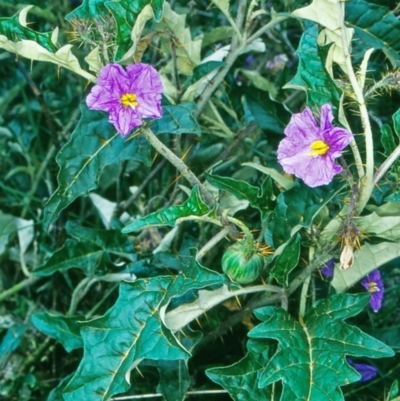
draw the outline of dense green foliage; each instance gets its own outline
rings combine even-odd
[[[0,400],[97,401],[139,399],[141,395],[165,400],[314,401],[399,400],[400,351],[400,247],[400,144],[400,39],[399,5],[388,1],[340,0],[211,0],[133,0],[33,1],[28,4],[0,1],[0,234]],[[102,67],[115,62],[125,66],[139,62],[152,65],[160,75],[163,86],[161,119],[147,119],[124,138],[117,132],[107,112],[89,109],[84,99],[96,83]],[[331,104],[335,125],[352,133],[355,139],[336,160],[344,169],[327,185],[312,187],[283,170],[277,159],[289,125],[297,118],[307,137],[314,127],[301,115],[308,106],[318,121],[325,104]],[[377,376],[367,380],[350,363],[369,365]],[[383,281],[367,282],[378,268]],[[376,303],[376,295],[384,296],[382,307]]]

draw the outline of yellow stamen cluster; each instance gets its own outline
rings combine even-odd
[[[310,149],[313,150],[308,154],[311,156],[316,157],[314,156],[325,155],[329,150],[329,145],[325,142],[321,140],[316,140],[310,145]]]
[[[380,290],[376,282],[369,282],[368,285],[369,287],[368,292],[371,293],[379,292]]]
[[[131,93],[126,93],[122,95],[120,99],[121,103],[124,107],[128,107],[135,108],[138,104],[137,97],[135,94]]]

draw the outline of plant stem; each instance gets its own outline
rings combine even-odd
[[[187,165],[179,158],[166,146],[161,142],[151,130],[147,128],[143,128],[141,131],[144,136],[155,149],[159,153],[163,156],[172,164],[176,167],[179,171],[189,182],[193,186],[198,186],[201,194],[204,198],[204,200],[210,207],[215,204],[214,197],[191,171]]]
[[[305,279],[302,285],[300,300],[299,315],[302,319],[303,318],[305,314],[309,287],[311,278],[311,274],[305,278]]]
[[[3,291],[0,295],[0,302],[7,299],[11,296],[15,294],[23,289],[32,285],[37,282],[40,278],[38,277],[30,276],[30,277],[15,285],[7,290]]]
[[[202,259],[209,250],[211,249],[219,242],[225,237],[229,234],[230,230],[227,226],[224,229],[219,232],[206,243],[198,252],[196,256],[196,261],[200,263]]]
[[[346,29],[347,29],[344,20],[344,2],[338,2],[337,5],[341,23],[341,31],[342,45],[346,63],[347,73],[357,101],[360,113],[361,121],[364,131],[366,154],[366,165],[365,176],[361,178],[360,193],[357,207],[358,213],[361,213],[368,201],[371,195],[373,188],[374,162],[374,155],[372,131],[363,93],[353,69]]]
[[[250,241],[253,241],[253,236],[250,231],[248,227],[241,221],[233,217],[226,215],[228,216],[223,216],[227,219],[226,220],[240,227],[245,235],[246,239]]]
[[[308,292],[309,287],[311,278],[311,274],[307,276],[306,276],[303,282],[302,287],[301,293],[300,300],[299,314],[300,318],[303,318],[305,314],[307,302]],[[314,256],[314,248],[310,246],[309,251],[309,260],[312,260]]]
[[[376,172],[373,178],[373,185],[376,185],[389,169],[393,164],[400,156],[400,144],[389,156],[382,164]]]
[[[219,70],[215,76],[206,86],[203,92],[200,96],[197,103],[198,110],[195,117],[197,117],[201,114],[214,92],[222,82],[234,63],[245,47],[277,24],[289,18],[290,14],[275,16],[271,21],[262,28],[246,39],[246,35],[243,34],[244,42],[240,42],[235,35],[231,42],[231,47],[228,55],[225,60],[225,65]]]

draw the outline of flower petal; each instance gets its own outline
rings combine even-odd
[[[142,125],[142,121],[135,109],[129,108],[119,107],[121,108],[116,108],[110,111],[109,122],[113,124],[116,128],[119,133],[123,136],[125,136],[131,132],[135,128]]]
[[[330,105],[330,103],[326,104],[321,107],[320,126],[322,132],[329,130],[333,128],[332,122],[334,118],[333,116],[331,103]]]
[[[163,91],[163,86],[160,78],[158,72],[151,66],[146,64],[140,63],[132,64],[127,67],[127,73],[129,77],[132,91],[136,94],[151,93],[157,93],[161,94]]]
[[[339,156],[334,157],[340,157],[341,152],[354,138],[352,133],[343,128],[335,127],[329,131],[325,131],[323,135],[324,139],[329,145],[331,154],[339,152]]]
[[[108,112],[118,106],[120,102],[119,95],[111,91],[107,88],[103,87],[99,85],[95,85],[91,90],[91,91],[86,98],[86,103],[89,109],[96,110],[102,110]]]
[[[109,64],[103,67],[100,72],[97,84],[97,86],[101,86],[108,89],[111,93],[112,92],[116,93],[116,96],[122,96],[126,89],[129,82],[129,77],[123,68],[123,67],[118,64],[114,63],[115,64]]]
[[[297,114],[293,114],[291,119],[288,125],[285,129],[285,135],[289,138],[295,138],[300,142],[301,138],[305,140],[310,144],[314,141],[320,139],[320,130],[316,123],[315,119],[310,108],[306,107],[302,112]]]

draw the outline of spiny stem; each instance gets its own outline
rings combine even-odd
[[[359,213],[363,210],[371,195],[373,188],[374,160],[372,131],[363,93],[353,69],[346,30],[347,29],[344,20],[344,2],[338,2],[337,6],[340,17],[342,30],[341,35],[343,48],[348,76],[357,100],[361,118],[361,122],[364,129],[365,144],[366,150],[366,167],[365,176],[361,177],[360,193],[358,201],[357,209]]]
[[[196,256],[196,261],[200,263],[202,259],[209,250],[210,250],[219,242],[229,234],[230,230],[227,226],[224,229],[219,232],[206,243],[198,252]]]
[[[215,201],[213,196],[199,180],[191,171],[187,165],[171,151],[168,147],[163,144],[149,128],[144,128],[140,131],[144,136],[155,149],[159,153],[166,158],[169,162],[175,166],[178,170],[189,182],[193,186],[198,186],[201,194],[204,198],[204,201],[210,206],[214,205]]]
[[[253,241],[253,236],[250,231],[248,227],[241,221],[233,217],[226,215],[228,216],[223,216],[227,219],[226,220],[240,227],[245,235],[246,239],[250,241]]]

